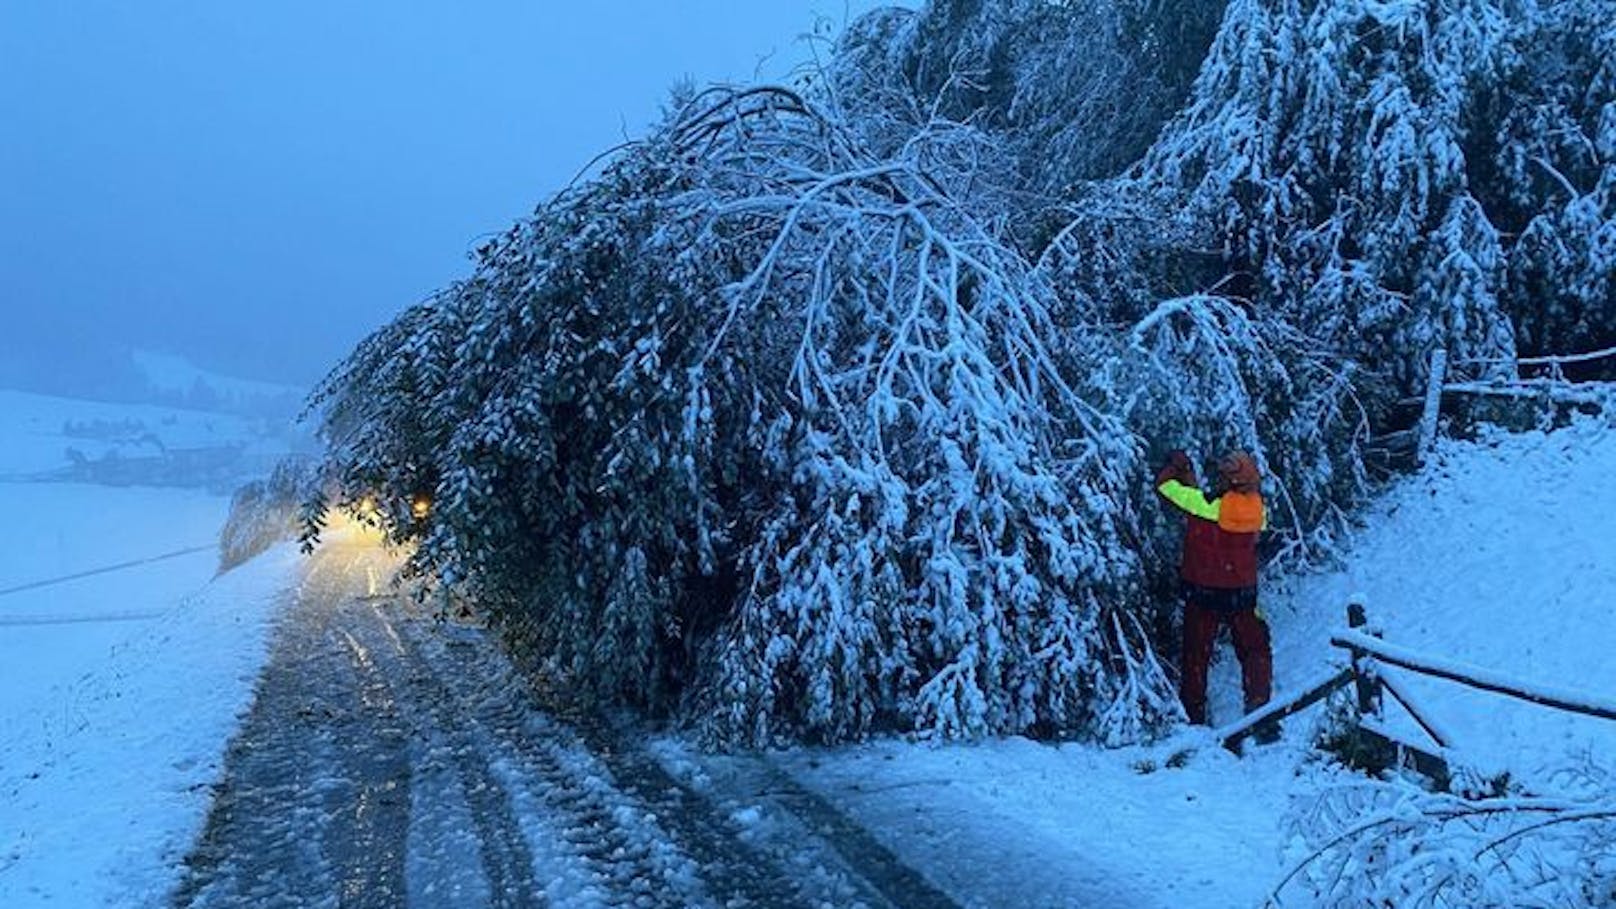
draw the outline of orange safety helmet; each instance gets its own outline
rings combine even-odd
[[[1218,463],[1219,474],[1226,488],[1241,492],[1257,492],[1260,484],[1261,475],[1255,459],[1243,450],[1235,449],[1223,454]]]

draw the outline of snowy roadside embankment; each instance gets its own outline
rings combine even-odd
[[[264,657],[271,624],[295,576],[296,550],[286,544],[211,583],[143,625],[77,680],[53,689],[22,713],[7,707],[7,733],[0,743],[0,906],[87,905],[138,906],[159,904],[178,879],[181,859],[200,830],[227,743],[249,702]]]
[[[1327,644],[1330,632],[1343,626],[1346,600],[1355,593],[1365,595],[1370,619],[1388,643],[1541,687],[1579,690],[1608,701],[1616,696],[1616,624],[1611,621],[1611,597],[1616,588],[1616,511],[1605,492],[1616,474],[1616,432],[1599,420],[1587,419],[1554,433],[1490,434],[1477,444],[1444,442],[1430,468],[1404,481],[1364,513],[1366,526],[1351,540],[1346,568],[1287,580],[1271,598],[1278,672],[1295,679],[1341,654]],[[1489,771],[1509,770],[1522,781],[1546,786],[1555,771],[1585,755],[1616,755],[1616,723],[1570,714],[1393,669],[1422,706],[1454,732],[1460,754]]]
[[[965,906],[1258,907],[1299,858],[1287,825],[1296,809],[1366,778],[1314,762],[1307,741],[1317,724],[1318,709],[1288,722],[1284,741],[1238,759],[1205,741],[1189,756],[1167,762],[1193,735],[1159,747],[1106,750],[1075,745],[1047,746],[1019,740],[936,747],[887,741],[846,749],[794,750],[775,757],[794,777],[868,827],[875,837]],[[1280,698],[1346,657],[1329,644],[1330,633],[1345,625],[1345,605],[1352,594],[1366,594],[1371,618],[1390,642],[1522,680],[1584,690],[1607,699],[1616,693],[1616,625],[1609,617],[1611,591],[1616,589],[1616,512],[1600,493],[1616,475],[1616,432],[1595,419],[1553,433],[1491,434],[1478,443],[1444,442],[1432,467],[1401,482],[1363,510],[1364,527],[1346,542],[1344,568],[1270,581],[1264,604],[1275,632],[1276,688]],[[1557,769],[1616,754],[1616,723],[1568,714],[1403,673],[1408,689],[1459,738],[1460,756],[1492,771],[1507,769],[1538,792],[1555,791]],[[1239,673],[1225,639],[1212,674],[1214,710],[1221,721],[1239,714]],[[1287,899],[1309,905],[1293,887]]]

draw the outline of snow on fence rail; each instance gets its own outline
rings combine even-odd
[[[1402,399],[1398,404],[1405,408],[1417,408],[1418,420],[1411,425],[1392,429],[1377,438],[1378,446],[1395,459],[1410,458],[1414,467],[1423,464],[1434,443],[1443,406],[1457,397],[1504,399],[1522,404],[1547,405],[1593,412],[1616,409],[1616,381],[1574,381],[1567,379],[1560,366],[1616,358],[1616,347],[1580,354],[1508,359],[1473,359],[1449,360],[1446,350],[1439,348],[1431,352],[1425,394]],[[1449,372],[1457,366],[1514,366],[1514,377],[1463,381],[1448,381]],[[1549,366],[1548,376],[1520,378],[1520,367],[1540,367]]]
[[[1377,633],[1369,633],[1363,605],[1357,601],[1348,605],[1349,629],[1335,632],[1330,643],[1349,652],[1351,660],[1350,674],[1357,689],[1357,731],[1364,736],[1407,757],[1415,770],[1439,782],[1451,778],[1455,752],[1455,737],[1415,701],[1395,678],[1384,670],[1388,666],[1449,681],[1484,691],[1505,695],[1553,709],[1616,721],[1616,700],[1573,689],[1521,681],[1484,667],[1425,654],[1385,642]],[[1381,725],[1383,694],[1390,694],[1435,744],[1424,746],[1405,740]]]
[[[1560,355],[1549,355],[1534,357],[1507,359],[1467,359],[1462,362],[1468,365],[1499,365],[1513,363],[1519,366],[1556,366],[1590,362],[1616,357],[1616,346],[1580,354]]]
[[[1367,655],[1377,661],[1418,673],[1452,681],[1471,687],[1508,696],[1560,710],[1616,721],[1616,700],[1568,688],[1543,685],[1515,680],[1495,671],[1461,662],[1446,660],[1387,643],[1380,639],[1354,630],[1337,631],[1331,638],[1332,645]]]
[[[1444,394],[1464,394],[1522,399],[1538,399],[1561,404],[1602,406],[1609,403],[1616,385],[1611,383],[1586,383],[1576,384],[1563,381],[1547,380],[1517,380],[1505,383],[1467,382],[1445,384],[1442,390]],[[1591,386],[1593,390],[1585,390],[1583,386]]]
[[[1500,399],[1522,405],[1574,409],[1587,413],[1616,410],[1616,381],[1573,381],[1565,377],[1560,366],[1616,358],[1616,347],[1579,354],[1507,359],[1450,359],[1442,347],[1432,350],[1424,394],[1399,400],[1398,404],[1410,422],[1396,423],[1372,441],[1390,464],[1423,465],[1434,444],[1444,406],[1452,404],[1456,398]],[[1448,381],[1455,368],[1489,365],[1513,367],[1513,377],[1475,380]],[[1521,367],[1539,368],[1549,366],[1548,375],[1521,379]]]
[[[1332,634],[1331,644],[1349,652],[1349,665],[1318,678],[1287,699],[1275,701],[1214,733],[1225,748],[1238,753],[1242,743],[1265,725],[1302,711],[1350,685],[1355,688],[1356,729],[1361,735],[1407,756],[1416,771],[1438,780],[1451,777],[1456,739],[1432,713],[1422,708],[1395,677],[1384,670],[1388,667],[1438,678],[1481,690],[1508,696],[1553,709],[1616,721],[1616,699],[1569,688],[1522,681],[1483,667],[1429,655],[1385,642],[1369,628],[1363,605],[1355,601],[1347,605],[1348,628]],[[1422,745],[1406,740],[1382,725],[1384,695],[1398,702],[1435,745]]]
[[[1534,357],[1530,358],[1521,358],[1517,360],[1517,364],[1530,366],[1541,365],[1563,365],[1595,361],[1608,358],[1616,357],[1616,346],[1582,354]]]
[[[1609,402],[1609,395],[1599,393],[1616,388],[1616,383],[1591,381],[1587,382],[1574,382],[1566,378],[1561,367],[1616,358],[1616,346],[1584,353],[1501,359],[1468,359],[1456,361],[1455,365],[1480,366],[1514,366],[1516,378],[1495,381],[1445,383],[1441,385],[1442,394],[1450,393],[1515,397],[1546,397],[1561,403],[1602,405]],[[1441,382],[1441,367],[1448,364],[1446,351],[1439,348],[1432,352],[1433,382]],[[1539,378],[1524,379],[1519,377],[1522,367],[1548,367],[1547,375]],[[1431,404],[1428,396],[1427,415]]]

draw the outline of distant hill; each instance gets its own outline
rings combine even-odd
[[[130,404],[150,404],[289,421],[299,413],[308,389],[292,385],[251,379],[201,367],[182,355],[136,348],[90,338],[64,347],[50,339],[25,337],[0,337],[0,389],[64,398]]]
[[[307,393],[307,388],[234,377],[202,369],[181,356],[138,349],[129,354],[136,371],[142,376],[152,402],[176,405],[194,409],[253,416],[291,418],[298,412]]]

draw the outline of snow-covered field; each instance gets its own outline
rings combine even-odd
[[[247,706],[267,648],[267,635],[298,554],[285,546],[168,605],[160,618],[139,624],[125,640],[107,649],[83,675],[36,698],[32,709],[15,713],[6,693],[8,728],[0,752],[0,906],[159,906],[180,877],[180,862],[200,831],[227,743]]]
[[[20,478],[63,468],[72,463],[71,450],[92,461],[114,453],[123,457],[155,456],[165,449],[195,449],[237,444],[279,452],[286,447],[266,420],[219,413],[150,405],[113,403],[71,399],[0,389],[0,478]]]
[[[216,539],[229,505],[224,497],[194,490],[102,487],[78,484],[0,483],[0,506],[9,519],[0,523],[0,697],[7,707],[4,722],[9,729],[32,710],[56,700],[55,688],[99,667],[111,649],[209,581],[217,567]],[[184,555],[148,561],[178,552]]]
[[[292,568],[292,555],[283,551],[216,581],[218,534],[229,504],[226,496],[191,489],[0,481],[0,680],[0,907],[157,904],[177,873],[176,864],[200,826],[221,753],[249,696],[262,658],[267,623]],[[170,445],[244,443],[255,433],[250,420],[169,409],[70,400],[0,390],[0,477],[28,474],[63,464],[64,427],[146,427]]]

